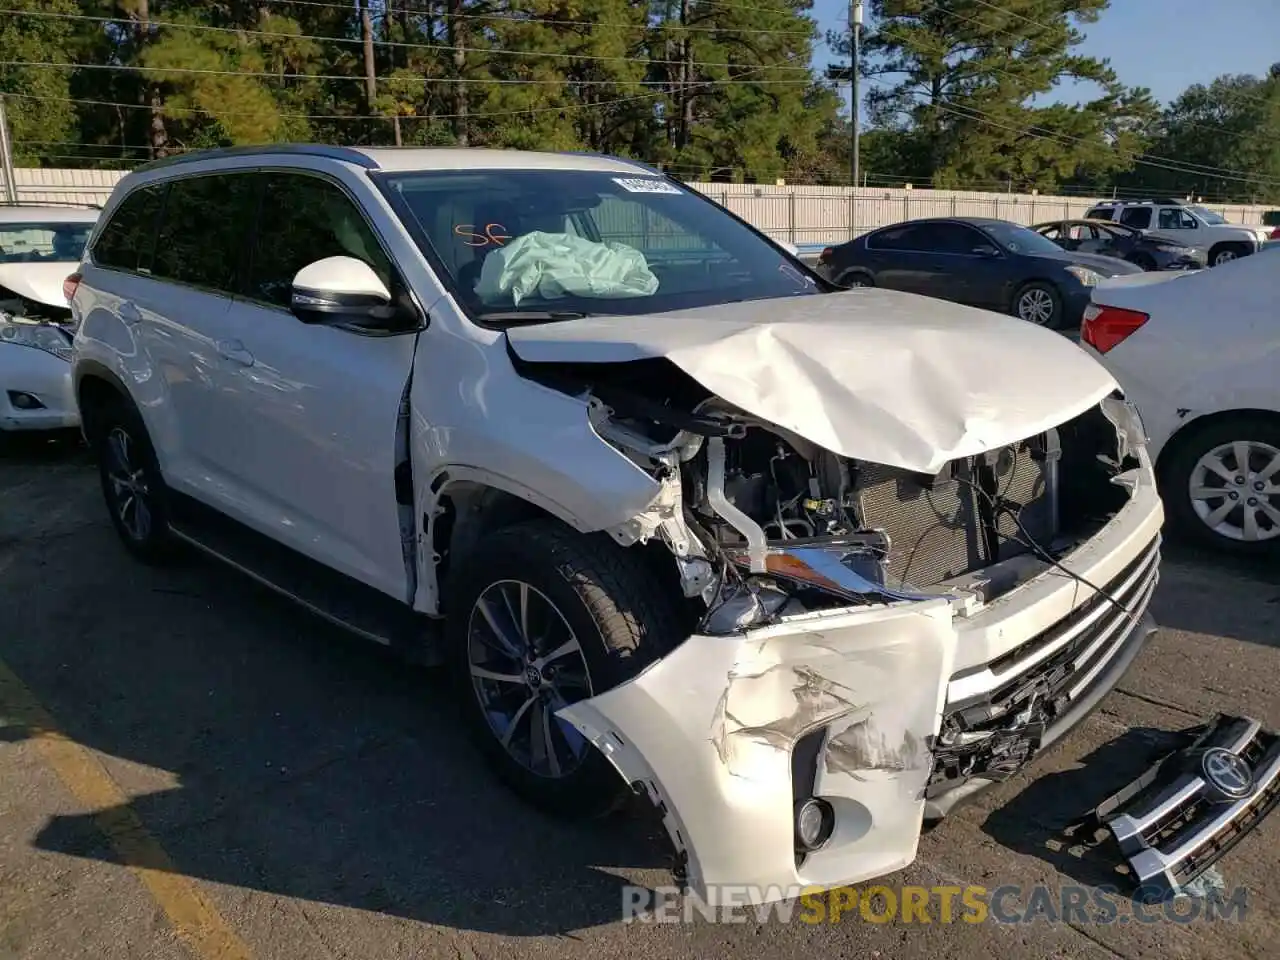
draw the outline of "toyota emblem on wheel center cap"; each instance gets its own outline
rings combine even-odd
[[[1212,747],[1205,751],[1201,758],[1201,770],[1208,786],[1226,800],[1238,800],[1249,796],[1256,786],[1253,775],[1247,763],[1237,755],[1226,749],[1219,747]]]

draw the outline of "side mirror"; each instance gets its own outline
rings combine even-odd
[[[391,294],[372,268],[366,262],[347,256],[335,256],[314,262],[301,269],[294,277],[291,296],[291,311],[302,323],[319,324],[367,323],[371,321],[389,321],[395,314]]]
[[[985,244],[974,247],[972,253],[978,256],[990,258],[997,257],[1000,253],[995,247]]]

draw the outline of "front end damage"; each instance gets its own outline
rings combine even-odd
[[[611,532],[623,544],[659,540],[669,548],[682,591],[699,619],[694,633],[633,681],[561,710],[661,812],[693,890],[708,898],[720,884],[753,884],[772,889],[849,884],[897,870],[913,860],[923,820],[941,816],[957,799],[1011,775],[1075,722],[1114,684],[1152,628],[1144,612],[1157,576],[1160,509],[1136,414],[1116,395],[1036,435],[949,462],[929,473],[844,457],[706,393],[659,362],[578,368],[544,365],[530,375],[584,399],[595,434],[650,473],[659,491],[647,510]]]

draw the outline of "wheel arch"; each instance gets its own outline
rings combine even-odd
[[[1255,419],[1266,420],[1280,428],[1280,411],[1270,410],[1264,408],[1243,407],[1216,411],[1185,420],[1167,439],[1158,453],[1155,464],[1155,470],[1159,479],[1164,480],[1169,466],[1178,453],[1205,431],[1221,423],[1239,419]]]
[[[1215,242],[1210,247],[1207,254],[1207,261],[1209,266],[1212,266],[1216,255],[1225,248],[1240,248],[1245,251],[1243,255],[1248,255],[1249,251],[1249,245],[1246,241],[1238,239],[1229,239]]]
[[[77,363],[74,374],[74,392],[81,419],[82,432],[87,442],[92,443],[99,424],[98,412],[111,403],[124,403],[136,408],[126,387],[117,375],[106,366],[96,361],[84,360]]]

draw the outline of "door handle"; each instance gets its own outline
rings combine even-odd
[[[218,354],[225,359],[242,366],[251,366],[255,363],[253,354],[237,339],[217,341],[216,347]]]
[[[137,305],[127,300],[120,303],[117,311],[118,315],[123,322],[130,324],[136,324],[140,322],[142,317]]]

